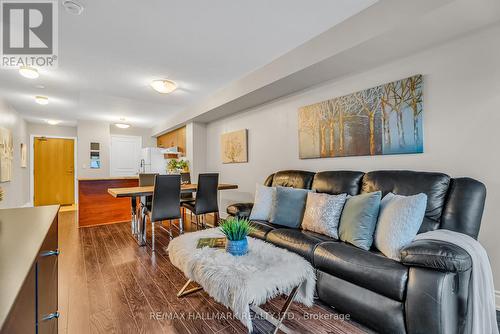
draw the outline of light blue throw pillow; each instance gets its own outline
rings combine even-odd
[[[369,250],[373,244],[374,234],[377,222],[382,195],[380,191],[367,193],[351,197],[348,198],[344,207],[340,221],[339,230],[339,238],[343,241],[365,250]]]
[[[260,220],[269,221],[271,218],[275,200],[276,188],[274,187],[267,187],[263,185],[257,184],[256,189],[254,204],[249,218],[251,220]]]
[[[427,202],[427,195],[423,193],[411,196],[405,196],[389,193],[382,199],[379,217],[375,234],[375,247],[381,251],[386,256],[400,262],[400,253],[401,249],[411,243],[416,236],[424,218]]]
[[[276,196],[272,213],[271,223],[297,229],[301,224],[305,208],[306,201],[309,190],[284,187],[276,187]]]

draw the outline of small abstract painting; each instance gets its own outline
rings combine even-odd
[[[7,182],[11,181],[12,175],[12,165],[14,149],[13,146],[13,139],[11,130],[6,128],[0,127],[0,182]]]
[[[247,129],[226,133],[221,136],[221,158],[223,163],[241,163],[248,162],[247,141]]]
[[[300,159],[335,157],[419,153],[423,153],[423,78],[421,74],[354,93],[300,108],[298,112],[299,134],[299,155]]]

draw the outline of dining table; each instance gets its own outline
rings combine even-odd
[[[137,198],[141,198],[141,202],[146,203],[146,196],[153,196],[154,186],[137,186],[139,187],[108,188],[108,193],[115,198],[131,198],[131,234],[141,247],[142,246],[146,245],[146,235],[145,214],[143,213],[139,215],[137,213]],[[181,184],[181,193],[195,193],[197,189],[197,184],[191,183]],[[239,185],[233,184],[220,183],[218,186],[218,190],[230,190],[237,189]],[[184,234],[184,228],[182,218],[179,221],[179,233]]]

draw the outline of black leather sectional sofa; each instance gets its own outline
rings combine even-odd
[[[471,259],[468,253],[451,243],[423,240],[414,242],[402,250],[402,263],[389,259],[375,249],[365,251],[330,237],[303,230],[286,228],[263,221],[254,221],[256,229],[252,236],[259,238],[299,254],[312,263],[317,270],[317,293],[320,299],[341,312],[349,313],[353,319],[379,332],[386,333],[470,333],[470,323],[467,308],[471,270]],[[470,178],[450,178],[447,174],[407,171],[375,171],[366,173],[355,171],[328,171],[315,173],[289,170],[270,175],[263,183],[268,186],[280,186],[310,189],[323,193],[336,194],[345,193],[352,195],[380,190],[384,195],[390,192],[403,195],[427,193],[428,201],[425,217],[419,232],[443,228],[467,234],[474,238],[478,236],[487,188],[482,183]],[[232,204],[226,209],[230,216],[248,217],[253,203]]]

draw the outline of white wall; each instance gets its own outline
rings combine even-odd
[[[20,144],[23,143],[27,145],[27,149],[29,150],[29,140],[25,122],[13,108],[2,99],[0,99],[0,127],[11,129],[13,137],[14,153],[12,165],[12,170],[13,172],[11,181],[9,182],[0,183],[0,187],[4,190],[4,197],[2,202],[0,202],[0,208],[5,208],[23,206],[29,202],[29,168],[20,168]],[[26,152],[29,159],[29,151]]]
[[[54,126],[54,125],[35,123],[27,122],[27,130],[29,135],[40,135],[44,136],[65,137],[77,137],[77,128],[72,126],[64,126],[58,125]]]
[[[480,240],[487,250],[492,264],[497,290],[500,290],[500,226],[498,222],[500,215],[500,179],[498,175],[500,168],[500,157],[498,153],[500,114],[500,45],[497,40],[500,35],[500,25],[496,25],[485,30],[366,72],[353,75],[211,123],[207,124],[207,170],[221,172],[221,181],[238,183],[238,191],[222,191],[222,211],[228,202],[252,200],[256,182],[263,182],[266,176],[280,169],[299,169],[315,171],[344,169],[368,171],[379,169],[406,169],[445,172],[455,177],[464,176],[473,177],[485,183],[488,189],[487,202],[480,235]],[[355,157],[303,160],[298,160],[298,144],[297,111],[299,107],[413,75],[419,73],[424,75],[424,154],[366,157]],[[221,133],[248,128],[249,163],[222,165],[220,157],[220,137]]]
[[[186,158],[189,162],[191,177],[191,182],[197,182],[198,173],[205,172],[206,168],[206,125],[201,123],[191,122],[186,125]]]
[[[110,151],[111,135],[115,134],[119,135],[138,136],[142,137],[142,147],[156,147],[156,139],[151,136],[151,129],[131,127],[127,129],[120,129],[107,123],[99,121],[78,121],[77,129],[78,145],[77,163],[78,165],[78,178],[89,178],[110,177]],[[96,142],[100,143],[100,148],[101,169],[92,169],[89,167],[90,159],[90,142]]]
[[[110,125],[110,134],[112,135],[116,134],[117,135],[138,136],[142,137],[142,147],[156,147],[157,145],[156,138],[151,136],[151,128],[143,128],[131,127],[127,129],[120,129],[113,125]]]
[[[109,177],[110,173],[109,165],[110,143],[110,128],[108,123],[97,121],[78,121],[77,131],[78,143],[77,162],[78,166],[77,169],[79,178],[90,178]],[[90,169],[90,143],[95,142],[100,143],[100,150],[101,168],[97,169]]]

